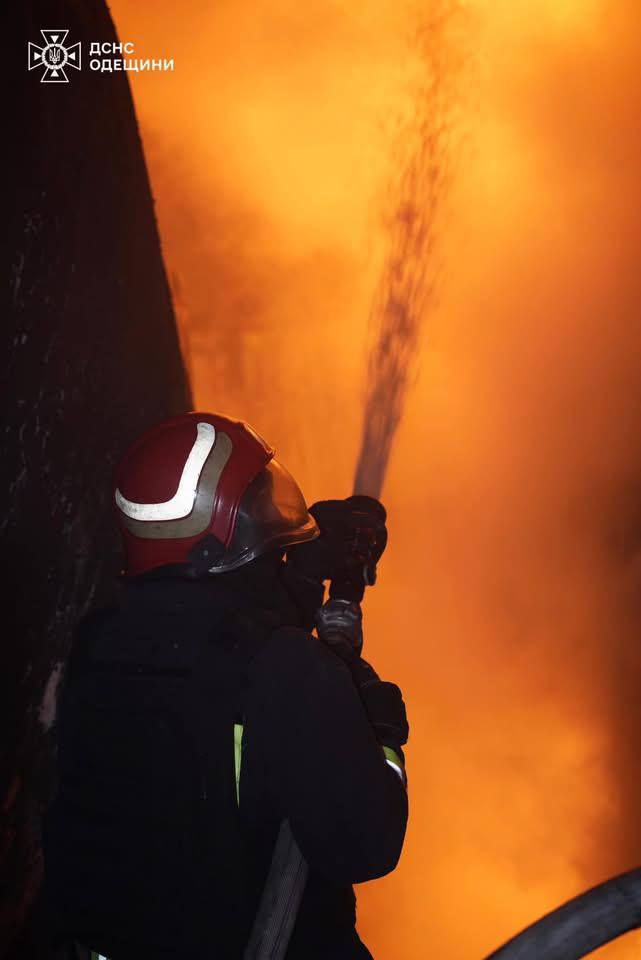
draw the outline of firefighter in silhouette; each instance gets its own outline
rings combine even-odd
[[[117,471],[114,502],[127,559],[119,606],[89,614],[76,631],[58,711],[59,790],[44,819],[44,901],[56,942],[72,944],[77,956],[101,955],[112,960],[240,960],[247,955],[281,823],[286,820],[309,871],[299,904],[293,899],[291,939],[264,955],[299,960],[342,960],[371,957],[356,933],[353,884],[379,877],[395,868],[404,840],[407,804],[402,748],[408,732],[402,696],[396,685],[382,682],[360,658],[360,597],[364,580],[371,581],[387,535],[379,501],[362,498],[321,502],[308,511],[301,490],[264,441],[247,425],[219,415],[193,413],[172,418],[146,433],[128,450]],[[330,580],[334,596],[323,606],[325,582]]]

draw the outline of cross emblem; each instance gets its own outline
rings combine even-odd
[[[40,67],[45,68],[40,82],[46,83],[57,82],[68,83],[69,79],[65,71],[66,66],[81,70],[81,46],[80,42],[65,47],[65,41],[69,30],[40,30],[44,41],[44,47],[28,42],[28,71]]]

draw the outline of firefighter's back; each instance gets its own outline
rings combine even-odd
[[[159,957],[196,955],[216,938],[216,956],[240,957],[253,915],[251,867],[237,805],[238,725],[242,719],[241,697],[247,652],[214,592],[198,584],[158,581],[129,586],[127,599],[122,608],[90,617],[78,630],[59,713],[60,787],[45,823],[46,885],[59,928],[109,956],[142,956],[141,948]]]

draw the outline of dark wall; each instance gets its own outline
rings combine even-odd
[[[4,120],[5,172],[11,207],[9,220],[11,308],[4,341],[2,382],[6,389],[3,447],[2,574],[7,597],[9,627],[0,631],[3,648],[1,703],[2,755],[0,801],[3,817],[0,839],[0,956],[30,954],[18,935],[39,883],[38,812],[55,787],[52,720],[56,686],[75,620],[93,603],[109,596],[120,562],[110,509],[110,476],[115,459],[129,441],[150,423],[190,407],[189,391],[180,355],[144,160],[126,74],[90,72],[88,42],[116,40],[106,4],[100,0],[10,0],[11,29],[3,48],[10,67],[9,114]],[[81,73],[69,70],[69,84],[40,83],[41,71],[27,72],[27,40],[41,44],[40,28],[69,29],[68,43],[83,41],[84,68]]]

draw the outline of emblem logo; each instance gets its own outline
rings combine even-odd
[[[47,83],[69,83],[69,78],[66,72],[66,68],[81,69],[81,46],[80,42],[66,47],[65,41],[69,31],[50,29],[40,31],[44,41],[44,46],[39,46],[34,43],[28,42],[28,70],[39,68],[45,68],[40,82]]]

